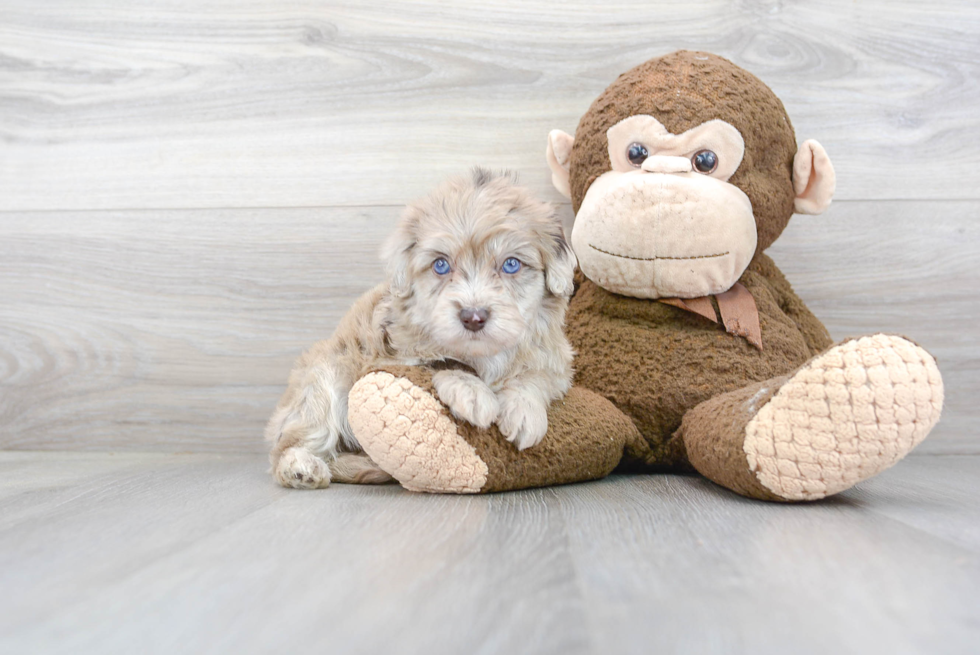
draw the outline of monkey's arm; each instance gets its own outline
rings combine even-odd
[[[795,293],[790,284],[771,258],[764,254],[760,253],[751,262],[749,269],[755,271],[766,278],[775,294],[781,310],[796,324],[803,336],[811,355],[815,355],[827,349],[834,343],[827,329]]]

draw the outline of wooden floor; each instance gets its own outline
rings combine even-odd
[[[871,481],[824,503],[788,506],[741,499],[700,478],[665,475],[623,476],[566,487],[475,497],[417,495],[396,487],[335,486],[318,492],[288,491],[272,485],[258,456],[6,452],[0,460],[0,653],[445,653],[722,653],[977,653],[980,630],[980,456],[923,456],[910,458]]]

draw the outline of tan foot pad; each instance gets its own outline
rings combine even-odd
[[[837,493],[892,466],[925,438],[940,416],[943,402],[943,383],[934,358],[923,349],[900,337],[880,334],[845,342],[814,358],[786,382],[747,425],[744,449],[751,469],[763,486],[787,500],[813,500]]]
[[[478,493],[487,482],[488,468],[468,443],[458,435],[455,424],[439,401],[426,391],[409,381],[386,372],[373,372],[362,377],[350,390],[348,420],[362,448],[383,470],[391,475],[407,489],[414,491],[447,493]]]

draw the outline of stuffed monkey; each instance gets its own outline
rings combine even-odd
[[[580,121],[574,137],[557,130],[549,134],[546,154],[556,188],[570,198],[576,216],[570,240],[580,266],[567,317],[567,333],[577,353],[575,388],[549,410],[549,432],[539,445],[520,452],[493,428],[484,431],[454,420],[435,397],[426,368],[394,368],[367,374],[349,395],[349,421],[362,448],[405,487],[417,491],[471,493],[523,488],[600,478],[613,471],[693,470],[743,496],[776,501],[809,501],[838,493],[894,464],[924,439],[939,418],[943,400],[942,380],[933,356],[904,337],[876,334],[833,344],[827,330],[798,297],[765,250],[779,237],[793,213],[819,214],[831,203],[836,178],[827,152],[812,139],[799,146],[782,102],[758,78],[719,56],[683,51],[648,61],[620,76],[596,99]]]

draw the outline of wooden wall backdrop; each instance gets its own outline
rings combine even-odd
[[[571,132],[592,99],[622,70],[677,48],[705,49],[728,57],[762,77],[784,100],[801,139],[817,137],[833,156],[839,175],[838,200],[824,217],[798,217],[770,252],[836,337],[882,330],[907,333],[938,355],[949,393],[944,421],[921,452],[980,453],[975,424],[980,417],[980,5],[973,0],[742,2],[551,2],[492,0],[468,3],[374,1],[345,4],[296,0],[153,0],[127,2],[0,0],[0,448],[259,452],[261,428],[277,399],[292,361],[304,346],[328,334],[351,301],[381,276],[376,248],[407,200],[424,193],[446,175],[476,164],[515,169],[542,196],[557,202],[543,159],[545,134],[555,126]]]

